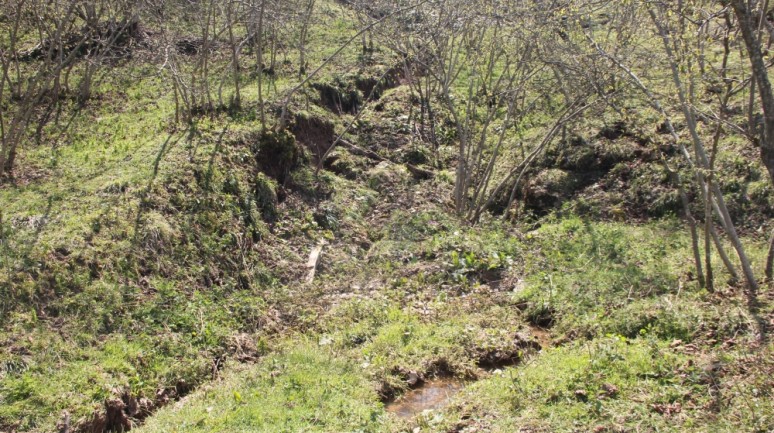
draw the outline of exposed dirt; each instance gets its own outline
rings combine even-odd
[[[297,141],[306,147],[312,153],[315,164],[317,163],[324,153],[328,151],[336,136],[333,123],[326,119],[316,117],[301,115],[297,115],[291,130]]]
[[[90,419],[79,420],[74,427],[73,431],[79,433],[121,432],[130,430],[160,407],[165,405],[173,398],[179,395],[177,389],[173,390],[158,390],[155,401],[142,397],[138,398],[132,395],[127,391],[116,391],[114,396],[105,401],[103,409],[95,411]]]
[[[541,350],[552,346],[552,341],[553,339],[550,332],[543,328],[536,326],[531,326],[530,329],[531,338],[539,344]]]
[[[379,77],[358,77],[355,82],[357,89],[361,91],[365,98],[370,96],[370,100],[379,100],[385,91],[396,87],[400,85],[404,79],[405,75],[402,67],[398,66],[394,66],[389,69],[379,81]]]

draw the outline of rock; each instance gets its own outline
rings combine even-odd
[[[421,383],[421,379],[418,373],[414,371],[410,371],[406,380],[407,384],[411,387],[414,387],[420,383]]]

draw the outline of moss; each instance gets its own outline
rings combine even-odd
[[[276,190],[277,186],[276,182],[263,173],[258,173],[255,177],[253,187],[253,192],[254,202],[263,219],[268,222],[272,222],[276,220],[278,215],[277,207],[278,201]],[[247,206],[252,206],[252,204]]]
[[[765,178],[755,182],[750,182],[747,187],[747,194],[751,202],[758,206],[771,211],[774,212],[774,191],[770,180]]]
[[[408,172],[404,166],[402,166],[383,161],[367,173],[368,178],[366,182],[369,187],[375,190],[380,191],[384,190],[386,187],[398,185],[407,182],[409,178]]]
[[[366,165],[362,159],[354,156],[343,150],[338,149],[333,151],[327,159],[325,165],[326,168],[333,172],[350,180],[355,180],[362,174]]]
[[[357,88],[355,83],[346,80],[337,75],[331,82],[318,82],[311,85],[319,92],[320,103],[327,108],[337,114],[346,113],[355,113],[363,103],[363,96]]]
[[[431,158],[428,151],[423,147],[414,147],[406,152],[403,156],[403,162],[415,165],[428,164]]]
[[[582,170],[587,171],[597,168],[597,155],[594,148],[589,145],[584,145],[580,146],[572,146],[564,148],[558,156],[559,168],[566,170]]]
[[[301,153],[296,143],[294,136],[288,131],[281,131],[277,132],[265,130],[257,134],[252,133],[248,139],[252,141],[252,147],[257,163],[258,169],[281,184],[285,182],[288,177],[290,172],[299,164]]]
[[[677,189],[672,186],[667,173],[663,166],[655,164],[646,164],[636,167],[631,174],[631,184],[626,194],[628,200],[648,215],[654,217],[661,217],[680,214],[682,207]]]

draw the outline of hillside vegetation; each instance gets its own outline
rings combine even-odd
[[[273,0],[223,1],[7,0],[0,13],[0,432],[588,432],[765,432],[774,430],[774,285],[774,99],[768,77],[774,11],[768,1],[651,1]],[[411,398],[438,388],[437,403]]]

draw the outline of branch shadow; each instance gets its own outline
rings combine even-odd
[[[134,233],[132,243],[133,247],[137,245],[138,237],[141,224],[142,218],[147,210],[150,194],[154,183],[159,171],[160,163],[168,149],[179,141],[179,137],[173,143],[172,138],[177,134],[173,131],[168,136],[160,148],[154,161],[152,174],[145,189],[140,195],[140,201],[134,227]]]

